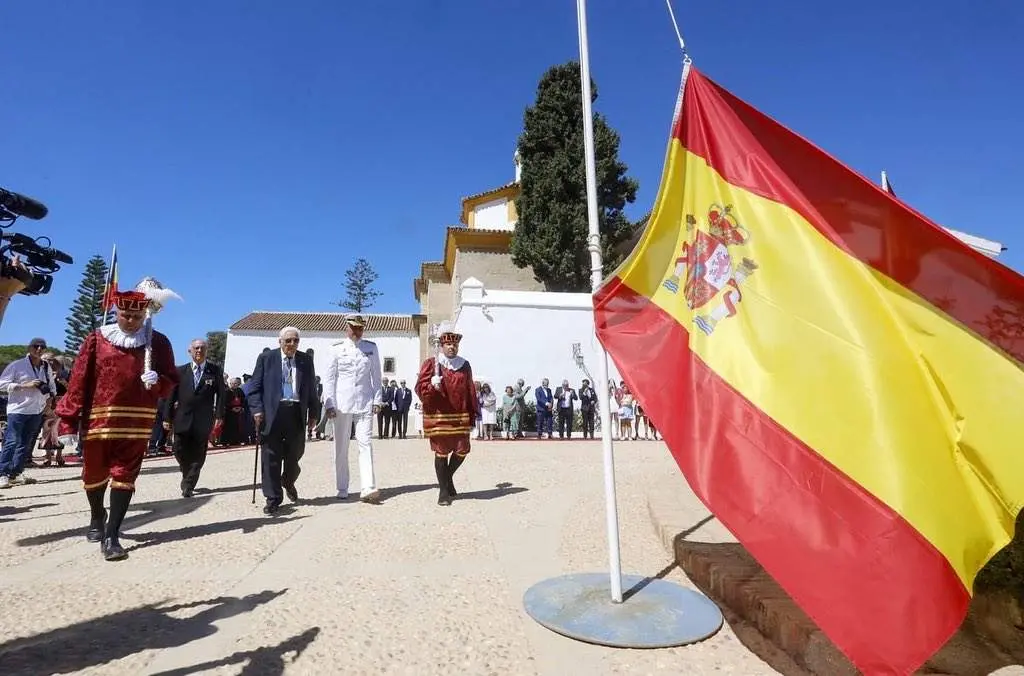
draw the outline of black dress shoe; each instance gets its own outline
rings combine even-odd
[[[120,544],[116,537],[108,537],[103,540],[101,547],[102,553],[106,561],[113,561],[122,560],[128,557],[127,553]]]
[[[105,509],[102,520],[97,521],[95,520],[91,521],[86,537],[88,542],[97,543],[102,541],[105,529],[107,513]]]
[[[193,488],[187,486],[182,489],[181,494],[183,498],[191,498],[193,495]]]
[[[295,485],[285,486],[284,490],[287,496],[291,502],[295,503],[299,503],[299,498]]]
[[[276,513],[280,510],[280,505],[273,502],[267,502],[263,509],[263,513],[267,515],[272,515]]]

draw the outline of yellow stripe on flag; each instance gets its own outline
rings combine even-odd
[[[983,564],[1011,539],[1015,515],[1024,505],[1024,414],[1021,410],[1024,370],[920,298],[834,245],[792,208],[729,184],[700,157],[692,154],[673,139],[662,185],[687,185],[685,190],[662,191],[650,229],[616,275],[639,295],[647,297],[682,324],[690,334],[690,347],[711,369],[767,415],[903,517],[946,557],[968,590]],[[684,297],[685,276],[672,280],[684,244],[695,240],[682,225],[690,214],[695,230],[709,231],[709,211],[726,207],[747,241],[727,247],[730,269],[744,270],[734,293],[716,294],[708,304],[691,312]],[[716,280],[713,258],[704,273]]]

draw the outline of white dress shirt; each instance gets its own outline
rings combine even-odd
[[[382,370],[377,346],[371,341],[361,339],[357,343],[348,338],[332,346],[331,357],[324,385],[325,409],[335,409],[337,413],[366,413],[371,411],[372,407],[381,403],[381,392]]]
[[[37,368],[32,365],[31,360],[27,356],[10,363],[0,375],[0,390],[8,393],[7,414],[35,415],[43,412],[49,395],[45,395],[37,388],[19,388],[18,384],[37,380],[48,382],[51,395],[56,393],[56,384],[51,369],[42,362]]]

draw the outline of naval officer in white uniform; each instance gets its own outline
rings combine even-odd
[[[349,476],[348,450],[351,426],[355,423],[355,438],[359,448],[358,457],[361,486],[360,499],[365,502],[379,503],[380,493],[375,483],[371,434],[372,421],[381,407],[382,373],[381,362],[376,344],[362,338],[365,322],[361,315],[352,313],[345,316],[345,332],[347,337],[333,346],[324,386],[326,416],[334,421],[335,462],[337,497],[342,500],[348,498]]]

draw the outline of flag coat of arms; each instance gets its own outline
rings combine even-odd
[[[910,674],[948,640],[963,621],[977,571],[1010,540],[1024,500],[1024,369],[1024,277],[973,250],[860,175],[686,66],[657,201],[637,247],[594,297],[598,336],[663,437],[695,493],[864,674]]]

